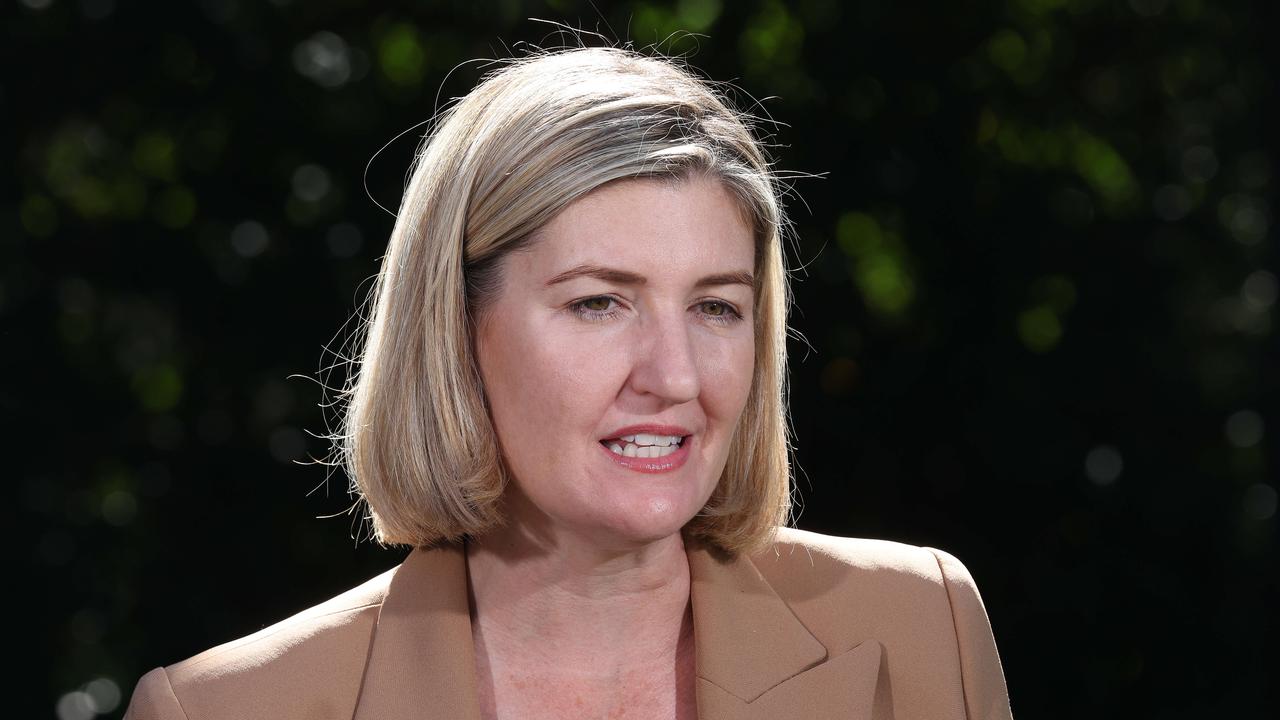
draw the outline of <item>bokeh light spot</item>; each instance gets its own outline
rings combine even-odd
[[[1224,435],[1229,443],[1238,448],[1247,448],[1255,446],[1261,441],[1264,434],[1264,423],[1260,414],[1252,410],[1240,410],[1230,415],[1224,424]]]
[[[1061,323],[1057,315],[1052,308],[1046,305],[1042,305],[1027,309],[1019,313],[1017,320],[1018,335],[1026,347],[1035,352],[1042,353],[1053,349],[1060,341],[1063,331]]]
[[[261,223],[253,220],[247,220],[236,225],[232,230],[230,236],[230,244],[237,255],[246,258],[256,257],[264,252],[270,243],[270,238],[266,229]]]
[[[106,714],[112,712],[119,706],[122,696],[120,688],[116,682],[107,677],[100,677],[91,681],[84,686],[84,692],[89,695],[94,710],[99,714]]]
[[[137,513],[137,503],[133,494],[124,490],[118,490],[108,493],[103,499],[101,507],[103,519],[109,524],[119,527],[127,525],[132,522]]]
[[[1262,483],[1257,483],[1248,487],[1244,492],[1243,503],[1245,512],[1250,518],[1261,521],[1269,520],[1275,515],[1277,508],[1277,491],[1269,485]]]
[[[176,179],[176,148],[174,140],[166,133],[158,131],[151,131],[140,136],[135,143],[132,154],[133,165],[141,172],[161,180],[172,181]]]
[[[1244,245],[1257,245],[1265,236],[1269,226],[1266,210],[1261,200],[1251,195],[1243,194],[1232,194],[1222,199],[1218,206],[1218,215],[1220,223],[1226,228],[1237,241]]]
[[[1129,166],[1117,151],[1102,139],[1077,128],[1071,132],[1073,146],[1072,161],[1076,170],[1092,189],[1114,208],[1124,206],[1137,195],[1137,182]]]
[[[297,45],[292,54],[292,59],[295,70],[322,87],[337,88],[347,83],[352,77],[352,55],[346,42],[337,34],[327,31],[319,31]]]
[[[1242,284],[1241,293],[1241,298],[1245,304],[1256,310],[1264,310],[1271,307],[1277,301],[1278,287],[1276,276],[1267,270],[1257,270],[1249,275]]]
[[[349,258],[355,256],[359,251],[363,242],[363,237],[361,231],[355,224],[348,222],[343,222],[330,227],[326,234],[326,242],[332,256],[338,258]]]
[[[890,315],[898,315],[908,306],[914,294],[914,285],[908,276],[899,258],[886,252],[870,255],[857,265],[856,275],[859,285],[866,296],[872,300],[873,305]]]
[[[61,695],[55,706],[55,713],[59,720],[90,720],[97,716],[97,711],[91,696],[85,691],[77,690]]]
[[[1085,473],[1090,481],[1099,486],[1108,486],[1114,484],[1123,471],[1123,459],[1118,449],[1110,445],[1099,445],[1089,450],[1085,459]]]
[[[915,282],[911,274],[905,245],[895,233],[883,227],[874,217],[862,212],[848,212],[841,216],[837,226],[837,240],[840,247],[850,259],[850,273],[869,308],[882,317],[896,318],[905,312],[915,297]]]
[[[776,0],[765,0],[758,5],[756,13],[751,17],[739,38],[739,56],[742,62],[754,72],[775,71],[779,68],[795,67],[803,42],[805,30],[799,19],[792,16],[786,5]]]
[[[174,407],[181,397],[183,386],[181,375],[176,368],[167,364],[159,364],[141,369],[134,376],[133,387],[141,404],[145,409],[156,412],[166,411]]]
[[[312,203],[321,201],[329,192],[331,187],[330,174],[323,168],[314,164],[305,164],[298,167],[292,175],[291,184],[293,193],[301,200]]]
[[[679,0],[677,4],[677,17],[685,30],[694,32],[707,30],[717,20],[720,15],[722,8],[721,0]]]
[[[1001,29],[987,42],[987,54],[992,63],[1011,75],[1016,72],[1026,58],[1027,54],[1027,46],[1024,40],[1017,32],[1010,29]]]
[[[393,83],[403,86],[416,86],[424,78],[427,62],[427,50],[421,41],[418,29],[414,26],[404,22],[397,22],[389,27],[378,43],[378,55],[379,65],[384,75]]]

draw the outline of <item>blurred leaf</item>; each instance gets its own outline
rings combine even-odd
[[[403,86],[415,86],[421,83],[426,71],[428,50],[421,40],[417,26],[398,20],[385,29],[377,44],[379,65],[386,77],[394,83]]]
[[[906,248],[895,233],[882,229],[878,221],[870,215],[859,212],[845,212],[838,221],[837,234],[839,246],[851,259],[850,268],[854,281],[868,307],[874,312],[887,319],[897,319],[905,313],[914,298],[915,286],[908,264]]]
[[[1062,328],[1059,318],[1049,306],[1036,306],[1023,311],[1018,315],[1018,333],[1025,346],[1034,352],[1041,353],[1051,350],[1059,343],[1062,335]]]
[[[176,177],[176,147],[174,141],[168,134],[161,131],[151,131],[140,136],[135,143],[132,156],[133,164],[138,170],[155,178],[166,181],[174,181]]]
[[[145,410],[155,413],[171,410],[177,405],[182,395],[183,387],[182,377],[175,367],[167,364],[162,364],[147,367],[136,373],[133,379],[133,387],[141,405]]]

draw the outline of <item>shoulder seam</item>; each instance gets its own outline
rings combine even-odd
[[[165,682],[174,701],[184,718],[189,720],[189,716],[178,697],[170,679],[167,670],[161,665],[159,669],[160,669]]]
[[[967,691],[963,660],[960,647],[960,642],[958,623],[955,612],[955,604],[952,598],[951,584],[947,576],[946,571],[942,564],[942,560],[934,549],[929,547],[922,547],[929,552],[936,562],[946,595],[948,603],[948,608],[951,615],[956,652],[956,662],[960,672],[960,682],[966,718],[968,717],[969,699],[967,695]]]

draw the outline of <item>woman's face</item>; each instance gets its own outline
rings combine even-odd
[[[495,428],[515,485],[507,490],[509,520],[540,536],[578,535],[603,547],[631,547],[673,535],[705,505],[725,465],[731,439],[747,400],[754,371],[753,290],[753,236],[733,197],[715,179],[693,178],[671,184],[645,178],[613,182],[575,201],[551,221],[528,249],[503,258],[503,288],[477,337],[477,357]],[[680,448],[660,447],[670,438],[643,436],[679,436]]]

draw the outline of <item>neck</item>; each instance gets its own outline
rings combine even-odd
[[[692,627],[689,600],[690,578],[684,544],[679,533],[639,547],[607,550],[588,540],[562,536],[551,542],[533,542],[516,527],[507,527],[467,543],[467,556],[473,627],[477,650],[527,667],[542,667],[556,673],[602,677],[666,667],[692,653]]]

